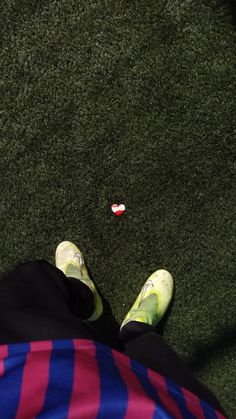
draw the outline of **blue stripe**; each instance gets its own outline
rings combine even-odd
[[[9,344],[8,346],[9,350],[8,355],[9,356],[21,355],[29,352],[30,350],[30,343],[19,343],[15,344]]]
[[[8,345],[9,353],[9,358],[4,359],[4,375],[0,377],[0,406],[1,418],[14,419],[16,415],[20,399],[22,379],[23,377],[23,372],[26,360],[27,354],[29,352],[30,346],[29,344],[12,344]],[[22,350],[23,351],[27,352],[22,354]]]
[[[95,342],[94,341],[96,348],[96,358],[98,362],[99,371],[100,375],[100,404],[97,419],[106,419],[110,418],[115,419],[123,419],[125,415],[127,409],[128,403],[128,391],[126,386],[122,379],[120,373],[115,364],[111,349],[107,347],[105,348]]]
[[[185,402],[185,398],[180,386],[177,385],[177,384],[170,380],[166,379],[168,386],[169,390],[174,389],[175,393],[170,391],[169,392],[170,396],[173,397],[184,415],[184,418],[193,418],[195,419],[196,417],[195,415],[191,414],[187,407]],[[207,403],[199,398],[200,405],[204,416],[209,419],[217,419],[217,416],[215,412],[215,409],[212,407]],[[178,392],[182,394],[184,398],[184,400],[175,396],[176,392],[177,394]]]
[[[52,340],[53,345],[53,349],[65,349],[65,350],[69,349],[69,350],[73,349],[74,351],[73,340],[71,339],[59,339],[55,340]]]
[[[215,414],[215,409],[207,403],[202,400],[197,396],[199,399],[199,403],[202,409],[202,412],[205,417],[209,419],[217,419],[216,412]],[[185,401],[180,400],[182,399],[177,397],[173,395],[175,394],[170,392],[170,394],[175,400],[181,410],[186,416],[183,417],[190,418],[194,418],[197,417],[190,413],[186,405]],[[185,400],[185,397],[182,391],[180,386],[177,385],[177,384],[170,380],[166,380],[168,383],[168,387],[171,388],[169,389],[174,388],[175,392],[178,392],[182,394]]]
[[[210,405],[204,401],[200,399],[200,404],[206,418],[213,419],[217,419],[217,417],[215,409]]]
[[[196,419],[196,416],[194,415],[189,411],[187,406],[186,403],[184,394],[181,388],[181,387],[171,380],[170,380],[167,378],[165,378],[166,381],[169,394],[170,397],[174,399],[180,410],[184,418],[191,419]],[[177,395],[180,394],[182,395],[182,397]]]
[[[149,376],[148,378],[147,368],[144,366],[131,359],[130,361],[132,370],[135,374],[144,390],[145,390],[148,396],[155,402],[156,406],[153,417],[153,419],[173,419],[171,415],[170,414],[166,412],[166,410],[162,404],[160,399],[156,391],[156,390],[150,381]]]
[[[46,419],[46,418],[53,419],[66,418],[68,414],[73,385],[74,363],[74,355],[73,340],[54,340],[53,343],[53,347],[50,360],[49,381],[44,404],[42,411],[37,417],[39,419],[41,418]],[[62,350],[55,350],[60,349]]]

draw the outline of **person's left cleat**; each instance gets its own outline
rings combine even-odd
[[[103,311],[103,304],[100,296],[95,286],[94,282],[90,278],[86,266],[83,255],[79,248],[71,242],[65,241],[60,243],[57,247],[55,255],[56,267],[62,271],[67,277],[72,277],[78,279],[90,288],[94,295],[94,303],[95,309],[91,317],[86,320],[90,321],[94,321],[98,319],[102,315]]]

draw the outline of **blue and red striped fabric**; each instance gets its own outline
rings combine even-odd
[[[33,418],[42,419],[93,419],[97,418],[128,419],[167,419],[171,418],[224,419],[223,415],[189,391],[157,373],[132,360],[128,357],[100,343],[83,339],[68,339],[64,340],[39,341],[27,343],[0,345],[0,417],[6,419],[29,419]]]

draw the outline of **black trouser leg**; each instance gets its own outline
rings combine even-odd
[[[93,294],[89,288],[80,281],[73,278],[68,278],[58,269],[44,260],[40,260],[21,264],[3,278],[0,282],[0,344],[23,342],[34,340],[44,340],[74,338],[92,338],[89,328],[82,320],[90,317],[94,309],[94,299]]]

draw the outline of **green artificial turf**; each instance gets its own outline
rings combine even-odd
[[[1,43],[0,56],[1,130],[0,153],[0,227],[1,231],[0,250],[1,276],[22,262],[43,258],[54,264],[55,249],[61,241],[69,240],[80,246],[92,275],[105,299],[109,302],[116,320],[119,324],[132,304],[148,276],[157,269],[164,268],[172,273],[175,283],[175,295],[162,331],[164,338],[195,373],[197,377],[213,391],[231,418],[236,418],[235,399],[236,366],[235,355],[235,304],[236,298],[235,275],[236,226],[235,209],[236,199],[235,184],[236,131],[235,127],[236,49],[235,23],[229,3],[215,0],[183,1],[138,0],[27,1],[9,0],[2,3],[0,19]],[[111,210],[112,203],[125,203],[127,212],[121,217],[115,217]]]

